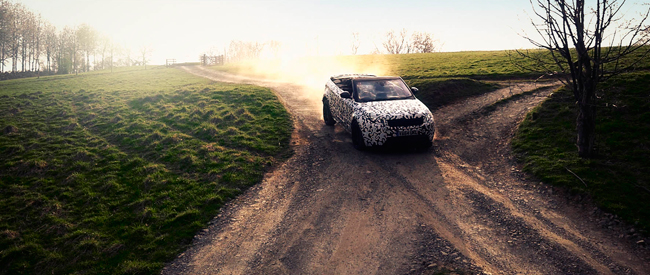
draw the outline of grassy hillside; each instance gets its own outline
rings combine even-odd
[[[540,73],[533,73],[521,69],[520,65],[530,66],[530,61],[521,58],[514,53],[505,51],[480,51],[476,52],[451,52],[416,54],[390,55],[366,55],[341,57],[341,59],[359,64],[379,66],[383,68],[388,68],[388,74],[401,76],[405,79],[420,79],[433,78],[464,77],[475,79],[508,79],[522,77],[538,77]]]
[[[328,75],[344,73],[372,73],[384,75],[398,75],[406,79],[419,79],[459,77],[467,77],[475,79],[507,79],[523,77],[539,77],[539,73],[522,70],[521,65],[530,67],[532,63],[528,60],[520,57],[515,52],[501,51],[478,51],[476,52],[463,52],[412,54],[388,55],[368,55],[325,57],[306,57],[289,62],[271,61],[261,61],[253,63],[231,63],[221,66],[212,66],[215,70],[273,78],[278,77],[282,74],[290,74],[303,73],[311,75]]]
[[[5,81],[0,82],[0,214],[0,274],[157,274],[165,262],[171,260],[214,215],[225,201],[247,187],[260,181],[264,171],[287,155],[291,128],[290,116],[269,89],[245,85],[215,84],[174,69],[155,69],[144,71],[97,72],[76,76],[69,75]]]
[[[597,114],[596,145],[598,149],[596,159],[584,160],[578,157],[575,144],[576,136],[576,108],[572,93],[566,90],[559,91],[530,113],[521,125],[513,142],[514,150],[519,153],[527,171],[546,183],[567,187],[578,192],[584,192],[590,195],[600,207],[623,218],[633,224],[638,224],[641,228],[650,229],[650,174],[648,170],[650,164],[650,73],[641,72],[622,75],[603,84],[599,94]],[[585,181],[584,185],[576,176],[571,174],[569,170]]]
[[[290,61],[282,61],[265,60],[252,63],[242,62],[210,67],[213,69],[226,72],[272,78],[281,78],[286,75],[295,76],[318,76],[324,78],[331,75],[345,73],[371,73],[383,75],[397,75],[407,80],[411,79],[458,78],[469,78],[477,80],[489,80],[536,79],[543,75],[545,71],[529,58],[524,58],[515,51],[475,51],[471,52],[447,52],[391,55],[369,55],[306,57]],[[520,50],[521,52],[540,59],[550,59],[548,52],[540,50]],[[633,67],[637,69],[650,69],[650,59],[644,58]],[[629,65],[631,60],[638,60],[643,49],[619,63]]]

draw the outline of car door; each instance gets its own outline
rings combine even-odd
[[[343,105],[342,100],[340,96],[340,92],[343,92],[334,84],[326,86],[326,96],[329,104],[330,110],[335,121],[339,123],[343,123],[341,112],[342,106]]]
[[[342,124],[347,131],[351,131],[351,124],[353,116],[355,105],[358,103],[352,98],[354,97],[351,92],[351,94],[350,98],[340,98],[340,108]],[[354,92],[354,88],[351,91]]]

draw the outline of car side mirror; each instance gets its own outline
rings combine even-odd
[[[345,91],[343,91],[340,95],[341,98],[351,98],[351,94],[349,92]]]
[[[419,89],[415,87],[411,87],[411,90],[414,94],[419,92]]]

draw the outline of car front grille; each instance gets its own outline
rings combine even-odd
[[[423,124],[425,118],[421,117],[420,118],[406,119],[407,118],[389,120],[387,124],[391,127],[397,127],[414,126]]]

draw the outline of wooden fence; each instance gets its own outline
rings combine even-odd
[[[205,54],[200,56],[201,65],[223,65],[224,63],[224,57],[223,55],[211,56]]]

